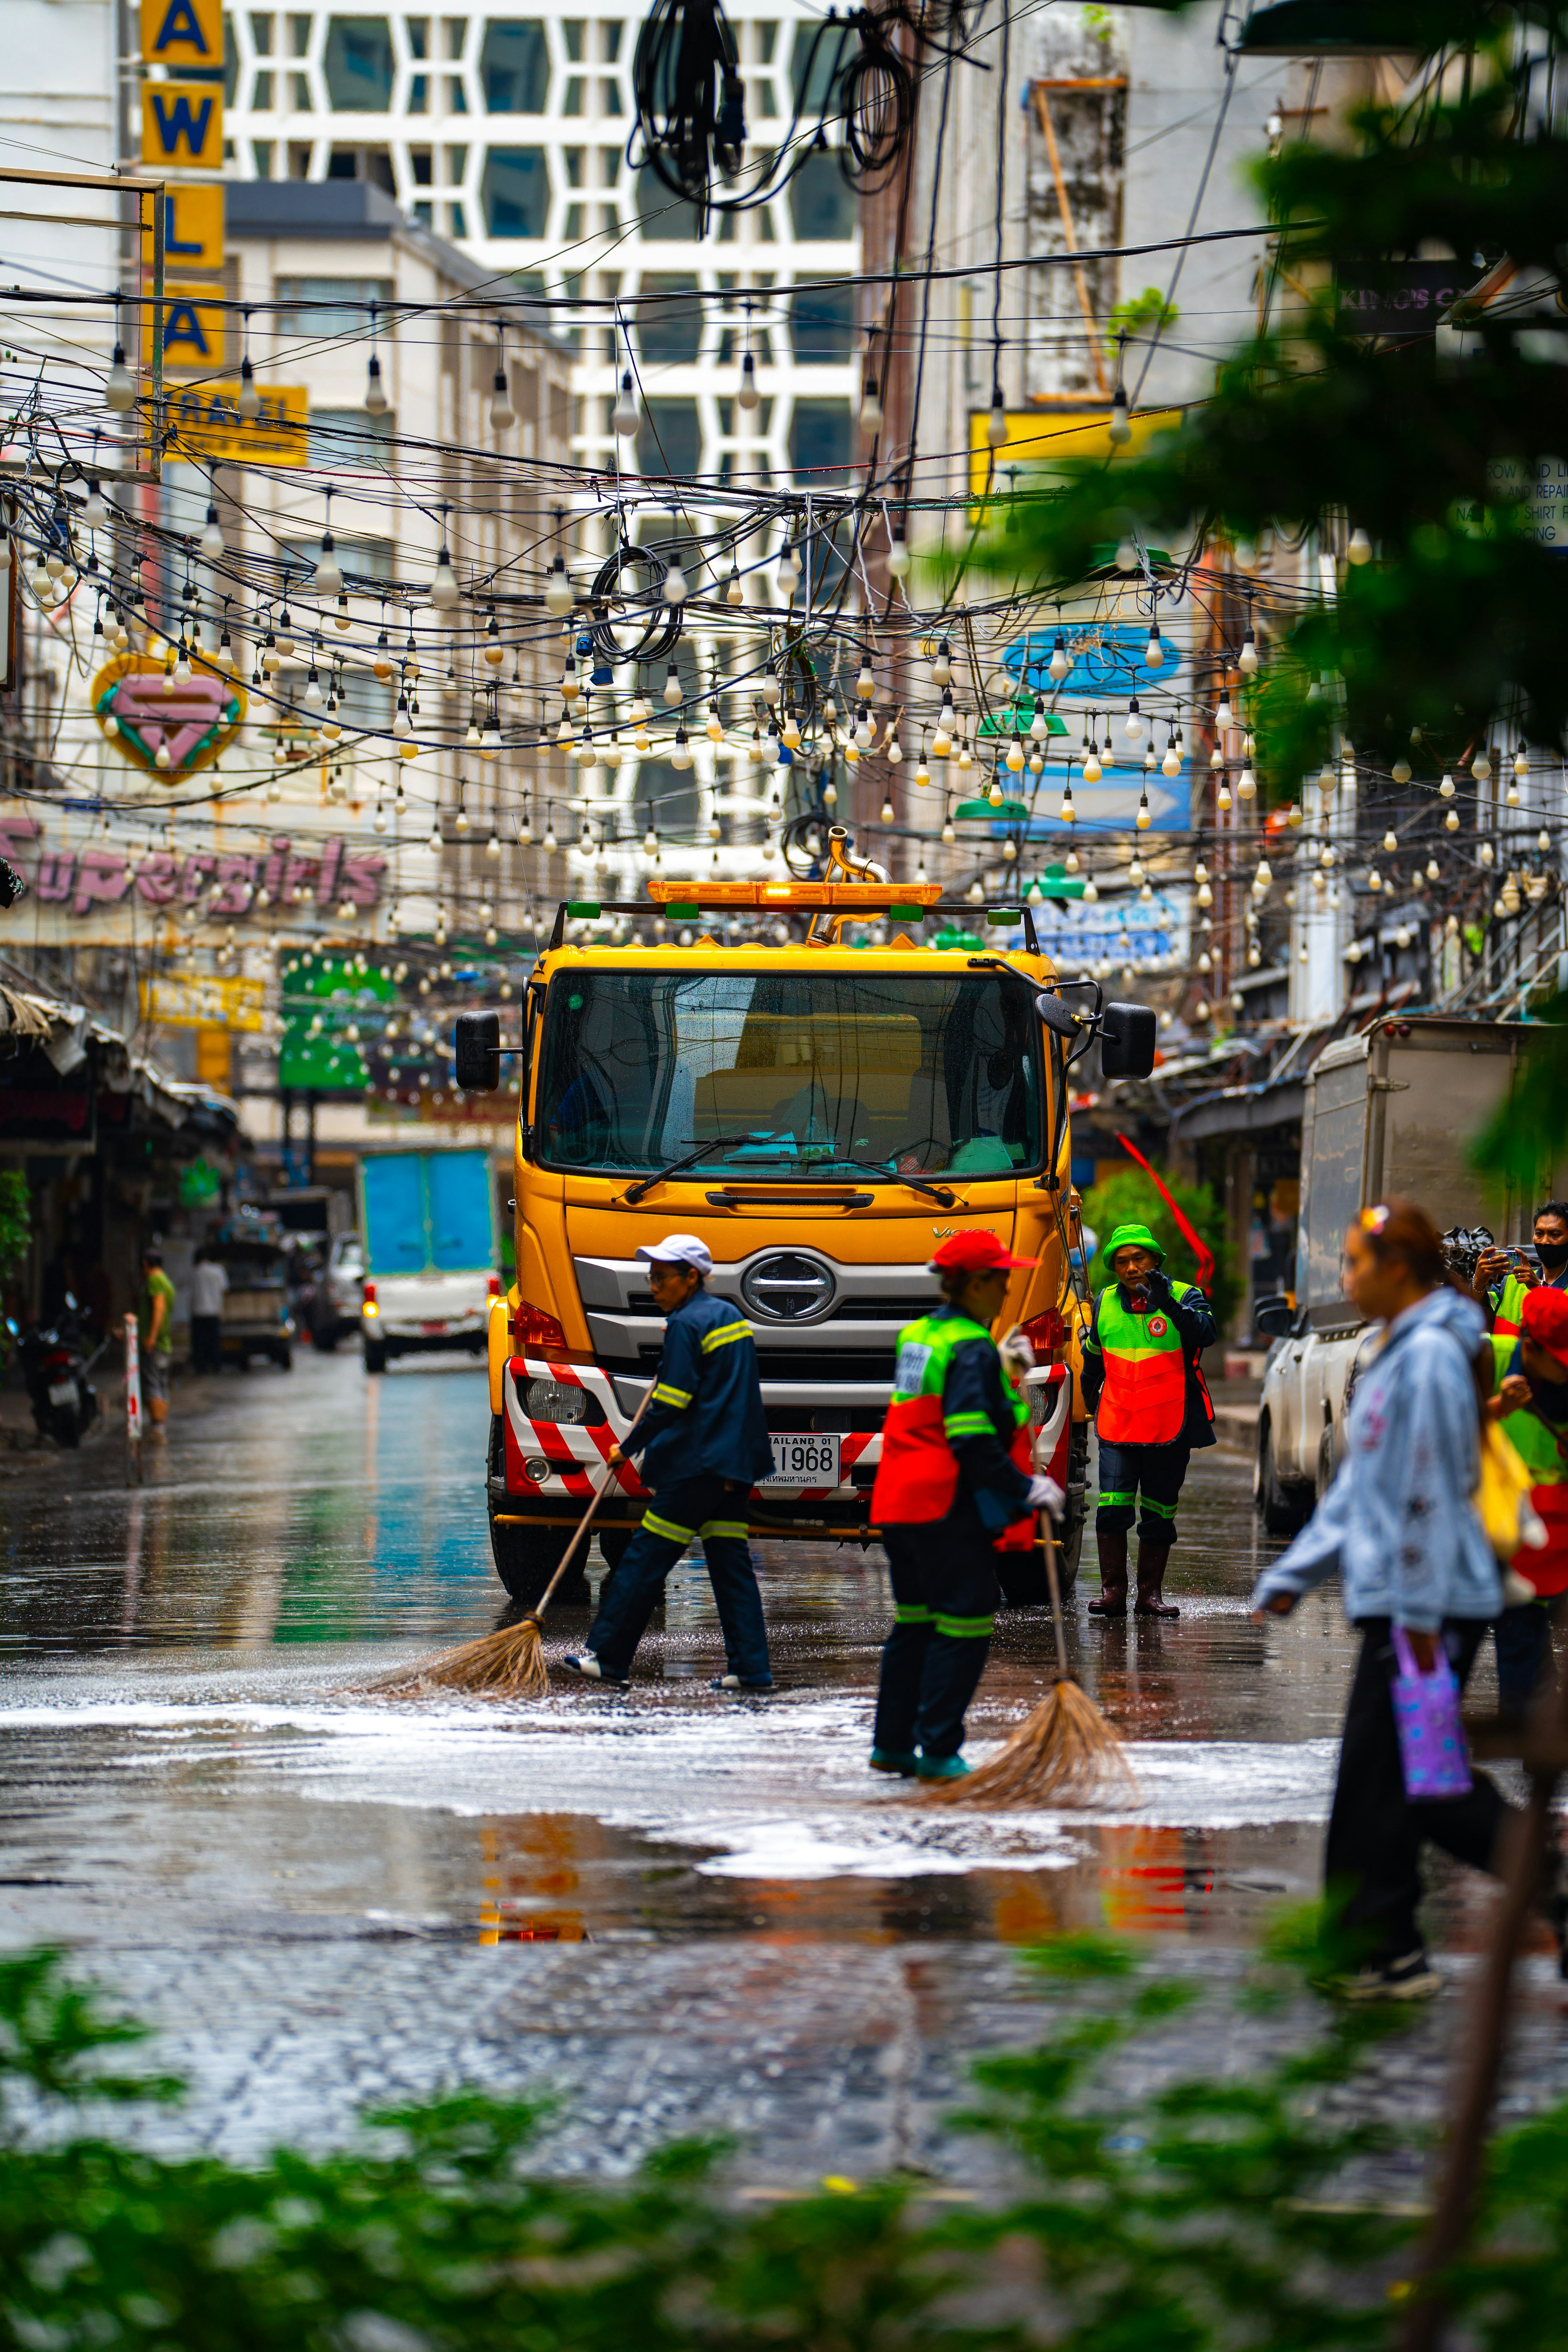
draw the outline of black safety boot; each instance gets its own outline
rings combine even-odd
[[[1137,1559],[1137,1594],[1133,1614],[1166,1619],[1176,1619],[1180,1613],[1178,1607],[1163,1600],[1163,1579],[1172,1546],[1167,1542],[1154,1542],[1141,1538]]]
[[[1128,1591],[1128,1537],[1125,1529],[1097,1530],[1097,1542],[1102,1589],[1100,1600],[1089,1602],[1089,1613],[1100,1617],[1124,1617],[1127,1612]]]

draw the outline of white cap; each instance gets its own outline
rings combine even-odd
[[[709,1248],[701,1239],[692,1234],[677,1233],[668,1235],[658,1244],[638,1246],[635,1255],[639,1260],[689,1266],[704,1277],[712,1272],[712,1261]]]

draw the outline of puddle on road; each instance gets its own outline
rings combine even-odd
[[[1279,1896],[1311,1888],[1352,1646],[1331,1594],[1318,1595],[1284,1631],[1261,1633],[1245,1616],[1257,1564],[1277,1548],[1258,1532],[1244,1462],[1214,1453],[1194,1465],[1168,1586],[1185,1612],[1176,1624],[1073,1622],[1075,1668],[1133,1748],[1139,1800],[1101,1812],[996,1816],[915,1806],[865,1769],[878,1656],[891,1609],[881,1554],[825,1546],[757,1548],[781,1696],[768,1704],[716,1699],[702,1685],[722,1655],[700,1562],[678,1567],[626,1696],[569,1689],[531,1708],[388,1707],[347,1693],[392,1662],[488,1629],[502,1601],[489,1561],[481,1488],[487,1404],[483,1375],[443,1367],[367,1382],[353,1360],[301,1357],[288,1378],[254,1377],[174,1432],[146,1490],[127,1493],[107,1447],[0,1495],[0,1769],[8,1790],[0,1864],[25,1932],[86,1937],[155,1908],[202,1935],[240,1916],[280,1933],[456,1934],[487,1942],[747,1932],[886,1939],[929,1934],[1025,1942],[1074,1925],[1145,1930],[1236,1943]],[[1005,1612],[971,1727],[974,1748],[1027,1713],[1052,1671],[1049,1621]],[[582,1639],[583,1612],[552,1615],[552,1643]]]

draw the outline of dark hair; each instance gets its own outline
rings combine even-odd
[[[142,1251],[142,1264],[162,1268],[163,1260],[161,1249],[151,1244]]]
[[[1534,1213],[1534,1221],[1538,1222],[1542,1218],[1551,1214],[1568,1226],[1568,1203],[1559,1200],[1549,1200],[1539,1205]]]
[[[1460,1286],[1447,1266],[1441,1234],[1426,1213],[1412,1200],[1397,1196],[1362,1211],[1358,1224],[1363,1239],[1380,1264],[1395,1255],[1405,1261],[1413,1277],[1429,1289]]]

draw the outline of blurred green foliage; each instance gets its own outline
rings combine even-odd
[[[1019,2169],[992,2202],[965,2207],[923,2197],[921,2179],[827,2179],[811,2192],[759,2205],[728,2191],[722,2146],[675,2145],[627,2182],[550,2176],[537,2148],[548,2109],[470,2090],[371,2116],[355,2143],[321,2157],[282,2147],[254,2168],[146,2154],[109,2129],[126,2102],[176,2096],[177,2084],[121,2071],[137,2028],[112,2019],[57,1952],[37,1949],[0,1960],[0,2347],[43,2352],[79,2346],[167,2352],[1025,2352],[1046,2342],[1069,2352],[1392,2352],[1402,2313],[1398,2292],[1418,2228],[1406,2185],[1425,2142],[1385,2095],[1394,2067],[1382,2045],[1405,2021],[1368,2008],[1316,2008],[1303,1982],[1337,1958],[1310,1912],[1283,1921],[1237,1988],[1163,1976],[1127,1948],[1096,1937],[1067,1937],[1034,1955],[1048,2028],[1038,2048],[983,2061],[962,2126],[1005,2143]],[[1556,2352],[1568,2284],[1568,2113],[1557,2108],[1494,2146],[1475,2244],[1452,2285],[1457,2338],[1477,2352]],[[1194,2075],[1170,2063],[1173,2021],[1203,2001],[1219,2005],[1228,2063]]]
[[[1097,1253],[1089,1266],[1089,1288],[1098,1293],[1112,1276],[1102,1255],[1110,1234],[1121,1223],[1146,1223],[1166,1254],[1163,1272],[1178,1280],[1194,1281],[1196,1274],[1193,1251],[1151,1180],[1142,1171],[1131,1165],[1090,1188],[1083,1197],[1082,1218],[1097,1235]],[[1240,1297],[1232,1248],[1226,1238],[1223,1212],[1210,1186],[1162,1178],[1194,1229],[1215,1255],[1216,1270],[1208,1294],[1223,1333]]]

